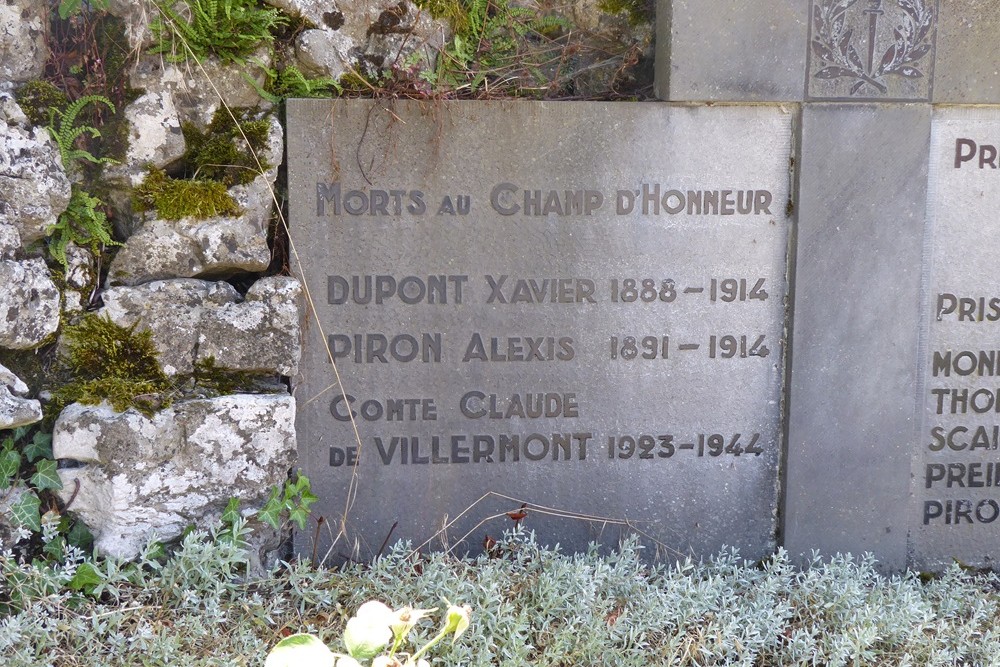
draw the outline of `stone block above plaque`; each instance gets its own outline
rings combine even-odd
[[[802,101],[806,62],[805,46],[808,33],[808,7],[800,0],[773,0],[763,3],[758,0],[658,0],[657,15],[656,91],[658,98],[673,101]]]
[[[1000,31],[1000,5],[994,0],[947,0],[940,5],[933,93],[932,100],[937,103],[974,104],[1000,104],[1000,41],[996,38]]]
[[[582,550],[592,540],[612,543],[627,533],[639,534],[656,554],[706,556],[729,544],[751,559],[768,555],[776,545],[790,199],[793,114],[778,107],[700,107],[600,103],[316,101],[294,100],[287,105],[291,240],[315,309],[309,320],[297,385],[299,460],[321,500],[313,513],[346,530],[337,543],[323,530],[317,553],[366,558],[395,540],[475,551],[513,525],[523,503],[528,515],[519,521],[545,542]],[[298,552],[312,554],[312,530],[296,536]]]

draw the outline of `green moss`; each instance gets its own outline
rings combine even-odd
[[[256,119],[252,117],[252,110],[232,110],[236,121],[225,108],[219,108],[205,133],[191,123],[185,123],[182,128],[187,146],[183,159],[196,178],[218,181],[229,187],[250,182],[271,165],[261,157],[267,146],[270,124],[267,119]]]
[[[195,386],[213,395],[225,395],[237,393],[254,392],[258,389],[258,376],[250,372],[225,369],[217,365],[214,357],[208,357],[207,359],[196,361],[194,365],[194,373],[190,376]]]
[[[138,322],[130,327],[120,326],[109,319],[87,313],[78,324],[66,326],[62,336],[67,352],[60,359],[60,363],[72,378],[52,393],[59,408],[74,401],[93,405],[107,400],[115,410],[120,411],[133,407],[148,415],[157,409],[169,405],[169,395],[165,393],[171,388],[171,383],[159,366],[156,349],[149,331],[137,331]]]
[[[69,103],[68,96],[51,83],[43,80],[35,79],[25,83],[16,91],[17,103],[33,125],[44,126],[49,123],[49,107],[64,109]]]
[[[605,13],[612,14],[625,13],[627,14],[630,25],[634,26],[651,23],[654,17],[654,3],[649,0],[598,0],[598,8]]]
[[[144,181],[133,190],[133,207],[138,213],[154,211],[158,217],[168,220],[179,220],[186,217],[201,219],[212,217],[240,215],[241,211],[235,200],[229,194],[224,184],[216,181],[177,179],[171,178],[162,170],[150,167]]]
[[[467,31],[469,27],[469,12],[462,0],[416,0],[415,5],[430,12],[433,18],[447,20],[455,32],[461,34]]]

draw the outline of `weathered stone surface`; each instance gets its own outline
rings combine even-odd
[[[185,149],[185,143],[179,118],[171,94],[147,91],[125,109],[125,116],[129,124],[129,142],[125,159],[122,164],[106,166],[106,175],[112,178],[125,177],[132,186],[138,185],[145,177],[147,164],[163,169],[168,167],[182,157]]]
[[[296,55],[303,66],[316,74],[337,78],[346,72],[349,67],[367,74],[405,62],[418,50],[422,50],[425,62],[432,61],[434,52],[443,46],[450,32],[446,22],[433,19],[428,11],[422,10],[408,0],[378,0],[374,2],[351,0],[333,5],[315,0],[271,0],[271,4],[303,16],[317,25],[317,29],[303,31],[296,44]]]
[[[264,69],[256,63],[270,64],[270,54],[265,47],[248,57],[245,64],[231,63],[222,63],[214,56],[206,59],[200,64],[168,63],[158,56],[142,58],[137,64],[131,76],[131,85],[145,89],[147,93],[170,98],[180,120],[193,122],[200,127],[206,127],[220,106],[220,99],[224,99],[230,108],[269,106],[260,96],[252,81],[261,87],[264,82]]]
[[[134,557],[154,532],[161,539],[174,539],[189,525],[207,526],[218,520],[229,498],[240,497],[243,507],[261,507],[273,485],[282,484],[295,457],[295,402],[289,395],[236,395],[180,402],[148,419],[134,410],[116,413],[108,407],[74,404],[65,409],[56,422],[53,437],[54,457],[83,463],[83,467],[60,470],[64,501],[76,492],[72,508],[95,533],[95,547],[104,555]]]
[[[788,236],[793,226],[788,207],[795,112],[775,105],[700,107],[595,103],[440,102],[429,115],[421,103],[397,100],[389,112],[360,100],[288,102],[290,232],[315,303],[317,321],[307,323],[297,394],[302,465],[328,516],[339,516],[354,470],[360,476],[348,521],[364,544],[377,548],[387,534],[421,543],[441,528],[443,518],[470,509],[448,532],[457,540],[486,516],[515,505],[496,499],[477,502],[487,488],[533,503],[594,516],[626,518],[671,549],[705,555],[734,544],[746,555],[772,553],[777,518]],[[533,516],[529,526],[567,548],[582,549],[603,527]],[[552,403],[569,393],[571,410],[523,411],[526,399],[538,403],[547,392]],[[349,398],[342,397],[327,355],[330,349]],[[308,553],[312,535],[301,534],[299,547]],[[389,193],[402,189],[398,212]],[[620,534],[613,528],[600,537],[613,542]],[[357,414],[358,443],[349,418]]]
[[[82,310],[87,306],[96,287],[97,273],[96,260],[89,250],[73,243],[69,243],[66,248],[67,265],[64,276],[63,305],[64,311],[75,312]]]
[[[198,220],[188,218],[177,221],[166,221],[154,218],[142,224],[119,251],[110,267],[109,280],[110,285],[135,285],[155,280],[179,277],[216,277],[240,271],[263,271],[270,263],[270,251],[267,244],[267,232],[273,202],[271,188],[281,159],[282,131],[278,121],[272,118],[268,149],[264,157],[272,166],[265,174],[246,185],[235,186],[229,191],[242,210],[242,215]]]
[[[1000,42],[996,39],[1000,31],[1000,14],[995,0],[947,0],[939,4],[940,14],[934,70],[934,81],[932,98],[935,103],[976,104],[1000,104]]]
[[[15,124],[0,119],[0,224],[12,224],[18,229],[23,243],[29,243],[44,237],[46,228],[55,223],[58,216],[68,205],[71,193],[70,184],[62,165],[58,149],[44,128],[26,129]]]
[[[40,401],[26,398],[29,388],[17,376],[4,366],[0,364],[0,430],[14,428],[38,422],[43,418]]]
[[[21,246],[20,235],[17,228],[11,224],[4,223],[0,223],[0,260],[13,259],[17,251]]]
[[[301,353],[298,300],[301,290],[300,281],[289,277],[269,277],[257,281],[246,294],[245,300],[239,303],[227,303],[218,308],[206,311],[199,329],[197,355],[199,359],[214,358],[217,365],[231,369],[273,372],[289,376],[296,374]]]
[[[140,330],[149,330],[158,352],[161,366],[168,375],[192,373],[196,358],[200,327],[206,310],[236,302],[239,298],[238,292],[226,282],[209,282],[191,279],[178,279],[151,282],[137,287],[112,287],[102,293],[104,305],[98,314],[109,317],[120,326],[131,326],[139,322]]]
[[[46,22],[50,5],[36,0],[9,0],[0,5],[0,81],[23,82],[42,75],[47,55],[45,40]]]
[[[104,307],[98,313],[125,327],[138,323],[141,330],[149,330],[160,355],[161,366],[168,375],[193,372],[195,362],[213,357],[217,366],[235,370],[292,375],[296,372],[300,352],[297,298],[300,292],[298,280],[286,277],[272,277],[259,280],[249,290],[244,301],[229,283],[184,279],[157,281],[134,287],[112,287],[103,292]]]
[[[50,278],[45,262],[41,258],[22,261],[0,260],[0,330],[0,347],[15,349],[30,349],[36,347],[47,337],[58,329],[60,316],[60,292]]]
[[[790,377],[784,534],[787,551],[799,558],[817,548],[822,554],[873,552],[885,569],[900,569],[907,563],[911,457],[917,436],[918,356],[920,345],[921,266],[927,195],[926,187],[931,114],[928,105],[809,104],[803,110],[795,299]]]
[[[721,101],[800,101],[804,93],[809,8],[804,0],[774,0],[763,5],[757,0],[725,0],[721,2],[707,2],[703,0],[657,0],[656,93],[661,99],[676,101],[716,100]]]
[[[4,121],[9,125],[22,127],[23,128],[28,126],[28,121],[27,117],[17,103],[13,94],[7,90],[0,90],[0,121]]]
[[[107,8],[110,13],[123,19],[125,23],[125,35],[133,52],[137,52],[143,48],[152,44],[153,36],[150,25],[156,14],[154,9],[147,2],[137,2],[133,0],[108,0]]]

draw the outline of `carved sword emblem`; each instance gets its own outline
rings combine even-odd
[[[883,4],[887,0],[867,0],[859,7],[859,0],[815,0],[813,7],[813,34],[810,46],[817,65],[812,75],[816,79],[855,79],[849,90],[849,96],[870,96],[885,95],[888,91],[888,77],[924,78],[921,61],[931,49],[936,15],[931,0],[895,0],[896,9],[890,13]]]

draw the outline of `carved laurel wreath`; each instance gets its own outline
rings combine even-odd
[[[853,29],[846,28],[846,12],[859,0],[818,0],[813,9],[814,35],[811,45],[812,51],[821,61],[821,68],[813,76],[819,79],[834,79],[845,77],[857,79],[850,91],[850,95],[856,95],[867,85],[874,87],[882,94],[886,94],[885,75],[896,75],[911,79],[923,78],[924,74],[915,64],[931,50],[930,41],[935,20],[934,10],[922,0],[895,0],[905,14],[904,24],[894,27],[894,43],[881,55],[881,60],[875,59],[870,72],[852,43]]]

